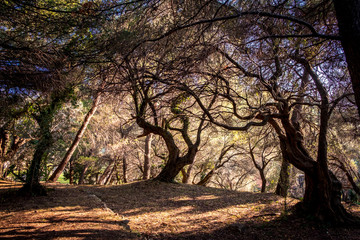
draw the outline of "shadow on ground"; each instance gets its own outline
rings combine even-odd
[[[284,217],[284,199],[272,194],[257,194],[245,192],[237,192],[191,185],[177,184],[168,184],[150,181],[114,186],[89,186],[47,185],[50,189],[48,196],[28,198],[20,197],[7,192],[15,192],[19,186],[2,184],[0,188],[0,238],[7,239],[359,239],[360,233],[359,228],[348,228],[330,229],[323,226],[316,226],[306,219]],[[297,202],[291,199],[286,203],[291,206]]]

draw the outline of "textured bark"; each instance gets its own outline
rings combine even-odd
[[[355,95],[355,99],[358,109],[359,117],[360,115],[360,54],[360,0],[333,0],[335,7],[341,39],[341,41],[345,54],[347,62],[348,68],[351,78],[353,90]]]
[[[144,163],[143,180],[146,180],[150,178],[150,160],[151,154],[150,154],[152,138],[152,134],[151,133],[147,135],[145,139],[145,146]]]
[[[80,176],[78,184],[79,184],[79,185],[84,183],[86,171],[87,171],[90,165],[89,163],[86,163],[84,166]]]
[[[182,168],[189,164],[192,164],[195,158],[200,142],[200,135],[202,128],[203,120],[200,124],[198,130],[197,139],[195,143],[193,144],[190,139],[187,132],[187,124],[185,119],[184,121],[184,125],[181,131],[183,137],[188,147],[187,153],[183,156],[180,156],[180,149],[176,146],[175,141],[171,133],[167,130],[159,126],[153,125],[145,121],[142,117],[138,116],[137,121],[138,125],[144,129],[144,132],[157,134],[161,136],[164,140],[166,144],[168,152],[168,158],[165,166],[155,179],[160,181],[167,182],[173,182],[175,178]]]
[[[71,96],[72,88],[68,88],[63,91],[58,93],[51,96],[51,103],[40,110],[39,114],[33,114],[33,116],[37,122],[40,128],[40,139],[36,147],[36,149],[27,174],[26,181],[25,185],[20,190],[23,194],[30,195],[45,195],[46,193],[45,189],[40,183],[40,171],[41,163],[43,159],[44,155],[51,146],[53,142],[52,140],[51,131],[50,131],[54,117],[56,113],[61,107],[69,98]]]
[[[284,142],[286,147],[283,150],[288,158],[289,162],[305,173],[305,183],[306,183],[304,200],[298,205],[301,212],[312,215],[321,221],[325,221],[335,223],[346,223],[355,221],[353,217],[347,213],[341,203],[341,184],[333,173],[329,171],[328,167],[327,152],[327,141],[326,137],[328,128],[328,124],[330,116],[328,95],[318,76],[312,69],[309,63],[305,59],[293,58],[301,64],[311,77],[321,98],[320,113],[320,120],[317,155],[316,161],[312,158],[310,154],[304,147],[302,134],[299,128],[297,117],[290,120],[289,118],[281,118],[281,128],[276,121],[270,120],[269,122],[278,134],[280,139]],[[285,116],[289,116],[289,105],[285,104],[278,108],[279,112]]]
[[[181,169],[182,177],[182,183],[187,184],[189,183],[190,177],[192,170],[193,164],[190,164],[187,169],[186,171],[185,168],[183,168]]]
[[[74,140],[59,165],[48,180],[48,182],[56,182],[59,177],[64,170],[66,166],[70,160],[77,147],[78,146],[83,135],[91,119],[95,113],[98,107],[100,100],[100,94],[98,94],[94,100],[92,104],[91,108],[87,114],[86,115],[83,122],[74,139]]]
[[[101,176],[98,181],[98,184],[103,185],[105,185],[106,182],[112,172],[113,166],[114,168],[115,160],[113,160],[107,167],[104,172]]]
[[[113,175],[114,172],[116,171],[117,165],[118,164],[114,163],[113,167],[110,172],[108,176],[107,177],[106,181],[105,181],[104,185],[107,185],[112,183]]]
[[[262,181],[261,189],[261,193],[265,193],[266,189],[266,183],[267,183],[266,179],[263,168],[260,172],[261,181]]]
[[[279,178],[275,192],[276,195],[283,196],[283,197],[287,196],[288,189],[290,184],[290,173],[289,175],[290,169],[290,165],[288,160],[283,156],[283,158],[280,173]]]
[[[69,182],[70,184],[74,184],[73,173],[74,169],[73,171],[73,160],[71,157],[69,164]]]
[[[40,181],[40,174],[41,162],[48,149],[51,144],[52,141],[50,132],[49,128],[51,127],[46,124],[46,126],[41,126],[41,129],[42,135],[40,140],[36,147],[36,149],[28,171],[25,184],[21,190],[21,192],[24,192],[25,194],[36,195],[46,195],[45,188],[41,186]]]
[[[123,162],[122,166],[123,174],[123,182],[126,183],[127,183],[127,160],[125,156],[123,156],[122,162]]]
[[[25,139],[23,139],[19,137],[14,135],[11,138],[11,135],[7,128],[9,127],[9,123],[7,123],[1,128],[0,129],[0,178],[6,177],[7,169],[4,163],[11,160],[15,155],[18,151],[21,146],[25,143]]]

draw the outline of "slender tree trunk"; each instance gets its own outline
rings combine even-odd
[[[107,167],[104,172],[101,176],[98,181],[98,184],[103,185],[105,185],[105,183],[108,178],[110,174],[112,169],[113,169],[113,165],[115,164],[115,160],[113,160]]]
[[[69,164],[69,182],[70,184],[74,184],[73,175],[73,160],[74,162],[73,158],[71,158]]]
[[[64,157],[52,175],[48,180],[48,182],[56,182],[59,177],[64,170],[67,164],[71,158],[77,147],[91,119],[95,113],[98,107],[100,100],[100,94],[97,94],[97,95],[92,104],[91,108],[88,113],[87,113],[81,126],[76,135],[74,140],[72,144],[66,153]]]
[[[117,166],[116,167],[116,162],[115,162],[112,169],[111,170],[104,184],[105,185],[111,184],[113,181],[112,182],[113,174],[116,170]]]
[[[341,39],[341,41],[345,54],[347,62],[348,68],[351,78],[353,90],[354,91],[356,104],[358,108],[359,117],[360,115],[360,54],[360,0],[333,0],[335,7]]]
[[[1,180],[4,176],[4,171],[3,166],[4,168],[4,164],[0,159],[0,178]]]
[[[264,171],[264,169],[262,169],[260,170],[259,171],[262,183],[261,188],[261,193],[265,193],[266,189],[266,181],[267,183]]]
[[[212,177],[215,173],[215,168],[212,169],[207,173],[205,177],[198,182],[197,185],[206,186],[210,181]]]
[[[78,184],[80,185],[84,183],[85,176],[86,172],[88,169],[90,165],[91,164],[87,163],[84,165],[83,171],[81,173]]]
[[[123,156],[123,166],[122,164],[123,172],[123,182],[126,183],[127,183],[127,161],[125,156]]]
[[[193,165],[194,164],[190,164],[187,169],[186,171],[185,168],[183,168],[181,169],[182,177],[182,183],[187,184],[189,183],[191,173]]]
[[[150,178],[150,160],[151,154],[150,149],[151,151],[152,134],[150,133],[146,136],[145,141],[145,148],[144,161],[144,165],[143,180],[146,180]]]

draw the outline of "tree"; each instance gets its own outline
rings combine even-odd
[[[206,186],[210,181],[213,176],[215,175],[216,171],[222,167],[227,163],[234,157],[240,154],[234,153],[233,153],[228,156],[226,156],[229,151],[233,148],[234,148],[234,144],[232,144],[228,146],[224,145],[216,162],[215,163],[215,164],[208,173],[203,176],[197,184],[198,185]],[[225,161],[224,159],[225,157]]]
[[[352,220],[341,205],[339,195],[341,187],[340,183],[328,168],[327,151],[327,133],[330,116],[337,103],[352,93],[345,92],[341,95],[340,85],[344,84],[346,89],[347,82],[332,85],[324,84],[319,77],[318,69],[330,69],[326,66],[333,66],[342,73],[341,63],[343,59],[337,49],[335,41],[322,43],[320,39],[327,39],[338,40],[335,29],[324,23],[317,15],[307,15],[306,20],[301,18],[315,5],[280,2],[267,4],[258,2],[249,7],[243,4],[238,8],[225,4],[218,4],[215,17],[202,19],[199,16],[209,9],[200,8],[198,14],[185,20],[185,24],[179,24],[159,37],[152,40],[157,41],[162,40],[185,29],[196,27],[203,33],[204,47],[199,52],[212,52],[208,55],[202,55],[210,64],[201,70],[191,72],[189,66],[178,73],[188,76],[192,75],[212,76],[212,89],[207,91],[209,95],[218,95],[227,105],[217,100],[210,109],[203,104],[205,95],[199,96],[197,91],[201,86],[176,79],[163,78],[163,82],[174,85],[194,98],[212,123],[230,130],[244,131],[252,127],[270,124],[286,144],[286,153],[291,163],[306,173],[306,191],[303,205],[307,211],[322,220],[328,219],[333,221],[344,222]],[[292,122],[290,117],[296,105],[318,106],[320,112],[319,116],[320,122],[318,136],[317,157],[312,156],[305,148],[299,122]],[[309,92],[303,93],[294,79],[301,72],[309,72],[312,81]],[[333,55],[325,60],[313,54],[331,49],[335,51]],[[340,96],[333,95],[329,98],[327,89],[334,86],[339,90]],[[248,88],[244,90],[232,85],[239,80]],[[308,95],[307,102],[302,103],[295,101],[303,94]],[[325,76],[332,74],[333,79],[340,79],[333,70]],[[233,14],[221,15],[226,7]],[[233,126],[237,121],[245,122],[244,126]],[[329,9],[329,5],[325,4],[315,8]],[[289,54],[284,54],[283,48],[292,49]],[[218,29],[215,36],[210,34],[213,29]],[[233,115],[236,120],[230,121],[228,115]],[[271,8],[274,12],[266,12],[265,8]],[[194,54],[190,61],[195,59],[199,56]],[[280,25],[285,27],[274,28],[273,25]],[[306,48],[314,50],[314,53],[309,52]],[[224,21],[228,21],[226,25],[220,25]],[[240,34],[236,29],[244,29]],[[338,74],[345,79],[346,74]],[[214,52],[221,53],[218,58]],[[232,21],[241,17],[241,21]],[[308,61],[311,55],[314,61]],[[217,59],[217,66],[212,63]],[[307,43],[305,39],[313,39]],[[213,38],[207,38],[208,33]],[[256,6],[258,10],[251,10]],[[291,85],[285,85],[290,81]],[[315,101],[310,100],[315,97]]]
[[[151,154],[150,154],[152,139],[152,135],[151,133],[147,135],[145,139],[145,144],[144,161],[143,179],[144,180],[146,180],[150,178],[150,166]]]
[[[70,160],[78,145],[90,121],[92,117],[95,113],[100,103],[101,95],[98,91],[94,98],[90,109],[86,115],[83,122],[76,135],[70,147],[66,153],[64,157],[57,168],[55,170],[48,180],[50,182],[56,182],[65,168],[65,167]]]
[[[62,91],[58,93],[53,93],[50,98],[50,102],[43,107],[39,109],[38,113],[34,113],[32,114],[39,126],[40,137],[39,141],[36,146],[36,149],[27,174],[26,182],[21,191],[27,194],[42,195],[46,193],[44,188],[40,184],[40,171],[41,163],[47,152],[49,148],[53,142],[51,134],[51,129],[52,123],[54,119],[55,113],[61,108],[65,101],[66,101],[72,96],[73,88],[69,86],[69,88]]]
[[[360,39],[360,2],[357,0],[349,0],[343,1],[337,0],[333,0],[336,12],[336,16],[338,21],[338,25],[341,38],[341,43],[345,53],[349,72],[351,77],[353,90],[354,92],[356,104],[358,108],[358,112],[360,117],[360,73],[359,68],[360,68],[358,59],[360,58],[360,49],[359,45]]]
[[[243,148],[243,150],[247,153],[258,172],[260,176],[261,182],[261,188],[260,190],[262,193],[266,191],[266,187],[267,181],[266,176],[267,168],[270,162],[277,158],[276,142],[274,137],[269,128],[264,128],[257,132],[253,131],[247,134],[247,141],[248,147],[243,147],[239,146],[239,148]]]

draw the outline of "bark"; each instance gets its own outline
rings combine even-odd
[[[290,165],[287,159],[283,158],[281,167],[280,174],[275,193],[276,194],[280,196],[286,197],[290,183],[290,173],[289,175],[290,169]]]
[[[203,121],[199,125],[197,137],[195,144],[192,143],[187,133],[187,126],[184,119],[184,125],[181,131],[183,137],[188,147],[188,151],[184,156],[180,156],[180,149],[176,146],[175,141],[171,133],[167,130],[159,126],[153,125],[147,122],[141,117],[137,117],[137,121],[138,125],[144,129],[144,131],[150,132],[161,136],[164,140],[166,144],[168,152],[168,158],[165,166],[159,174],[155,179],[160,181],[167,182],[173,182],[175,178],[182,168],[189,164],[192,164],[195,158],[200,142],[200,133],[202,129],[202,125]]]
[[[346,211],[341,204],[341,184],[332,172],[327,169],[327,174],[324,174],[324,166],[321,166],[321,163],[324,159],[319,162],[313,160],[308,152],[304,151],[302,139],[290,134],[295,129],[287,129],[290,125],[285,124],[288,137],[286,137],[286,153],[288,154],[290,162],[305,173],[305,195],[303,201],[297,206],[301,213],[309,214],[314,216],[321,221],[326,221],[336,223],[354,222],[354,220]]]
[[[54,106],[44,110],[36,118],[36,119],[40,127],[40,133],[41,137],[38,143],[29,168],[26,179],[26,183],[20,191],[21,192],[27,195],[46,195],[45,188],[41,186],[40,181],[40,173],[41,163],[44,156],[52,143],[52,138],[50,130],[51,125],[55,112],[55,106]]]
[[[357,185],[352,176],[350,172],[345,165],[340,159],[337,159],[337,161],[339,165],[336,166],[338,167],[345,173],[347,178],[353,189],[359,196],[360,194],[360,189]],[[351,171],[351,166],[350,169]]]
[[[264,172],[264,170],[266,166],[264,163],[264,161],[262,162],[262,166],[261,166],[257,163],[255,158],[254,151],[255,146],[253,147],[252,148],[251,144],[249,139],[249,151],[251,159],[255,167],[258,171],[261,179],[262,184],[261,187],[261,192],[264,193],[266,189],[266,180]]]
[[[192,171],[193,164],[190,164],[187,169],[186,171],[185,168],[183,168],[181,169],[182,177],[182,183],[187,184],[189,183],[191,171]]]
[[[146,136],[145,141],[145,146],[144,163],[143,180],[146,180],[150,178],[150,154],[152,138],[152,134],[150,133]]]
[[[210,181],[212,177],[215,173],[215,168],[211,169],[205,176],[205,177],[198,182],[197,185],[206,186]]]
[[[42,128],[46,128],[47,129],[42,129],[42,136],[37,146],[27,174],[26,181],[26,182],[21,191],[22,192],[26,194],[35,195],[46,195],[46,193],[45,188],[41,186],[40,181],[40,174],[41,162],[48,149],[51,144],[52,141],[50,133],[49,128],[48,126],[42,126]]]
[[[113,181],[112,182],[113,174],[116,170],[117,167],[116,162],[115,162],[112,169],[111,170],[104,184],[105,185],[111,184]]]
[[[275,120],[270,120],[269,122],[278,134],[281,140],[286,144],[285,153],[288,157],[290,163],[305,173],[305,183],[306,183],[304,200],[298,206],[302,213],[310,214],[321,221],[336,223],[345,223],[354,222],[355,220],[351,215],[347,213],[341,203],[341,184],[333,173],[328,169],[327,150],[327,141],[326,136],[328,128],[328,122],[330,117],[328,96],[326,90],[317,75],[312,69],[310,65],[306,60],[294,57],[294,59],[299,62],[310,75],[321,98],[320,113],[320,132],[319,130],[317,157],[316,162],[311,156],[304,146],[302,133],[301,133],[297,119],[281,118],[282,129]],[[289,116],[289,106],[285,104],[277,108],[281,114]]]
[[[48,182],[56,182],[59,177],[64,170],[67,164],[70,160],[77,147],[78,146],[83,135],[91,119],[95,113],[98,107],[100,100],[100,94],[97,94],[97,95],[92,104],[91,108],[88,113],[87,113],[81,126],[76,135],[74,140],[59,165],[51,176],[48,180]]]
[[[2,161],[0,161],[0,179],[3,178],[4,174],[4,171],[3,167],[4,165]]]
[[[71,96],[72,88],[68,88],[63,91],[58,93],[51,96],[51,103],[40,110],[39,114],[33,114],[33,116],[37,122],[40,128],[40,139],[36,147],[36,149],[28,171],[27,173],[26,182],[20,190],[20,192],[26,195],[46,195],[45,189],[40,183],[40,173],[41,163],[45,154],[51,146],[53,142],[52,141],[51,131],[50,131],[54,117],[56,113],[61,107],[69,98]]]
[[[23,139],[17,136],[13,135],[12,138],[10,133],[7,128],[9,127],[9,123],[7,123],[1,128],[0,129],[0,178],[6,178],[6,174],[7,170],[4,163],[11,160],[15,155],[18,151],[21,146],[25,143],[25,139]]]
[[[69,164],[70,165],[69,168],[69,182],[70,184],[74,184],[73,173],[74,169],[73,171],[73,158],[71,158]]]
[[[105,185],[106,181],[109,177],[112,172],[113,167],[115,163],[115,160],[113,160],[107,167],[104,172],[99,179],[98,184],[103,185]]]
[[[275,193],[276,194],[283,197],[287,196],[288,189],[290,185],[290,170],[289,157],[286,152],[286,143],[282,140],[280,138],[280,146],[282,153],[283,158],[281,167],[280,174]]]
[[[148,95],[149,94],[148,90],[143,92],[144,98],[139,106],[138,102],[138,98],[137,96],[138,92],[135,92],[133,96],[137,114],[136,119],[137,124],[144,130],[145,135],[152,133],[161,136],[164,141],[165,141],[168,152],[168,158],[164,168],[155,179],[164,182],[173,182],[178,173],[187,165],[193,163],[200,144],[201,138],[200,138],[204,123],[205,113],[203,115],[198,126],[196,134],[196,139],[193,143],[189,136],[189,126],[190,124],[189,117],[182,111],[180,106],[182,102],[186,100],[188,93],[181,94],[171,102],[171,109],[170,109],[174,119],[179,119],[182,125],[181,128],[172,128],[169,123],[165,118],[161,127],[159,124],[159,120],[154,106],[151,102]],[[180,133],[187,147],[187,152],[182,156],[180,156],[180,151],[176,144],[173,136],[169,130],[175,131]],[[147,107],[152,111],[154,122],[153,124],[145,120],[145,116]],[[215,99],[214,97],[209,107],[214,103]]]
[[[127,163],[126,158],[127,157],[123,156],[123,162],[122,166],[123,172],[123,182],[126,183],[127,183]]]
[[[345,54],[349,72],[351,77],[352,85],[355,96],[355,99],[358,110],[358,113],[360,117],[360,114],[360,54],[360,0],[333,0],[335,7],[341,39],[341,41]]]
[[[89,163],[86,163],[83,168],[83,171],[81,173],[78,184],[79,184],[79,185],[84,183],[86,171],[87,171],[90,165]]]
[[[267,182],[265,177],[264,170],[264,169],[260,170],[259,171],[262,183],[261,188],[261,193],[265,193],[266,189],[266,182]]]

